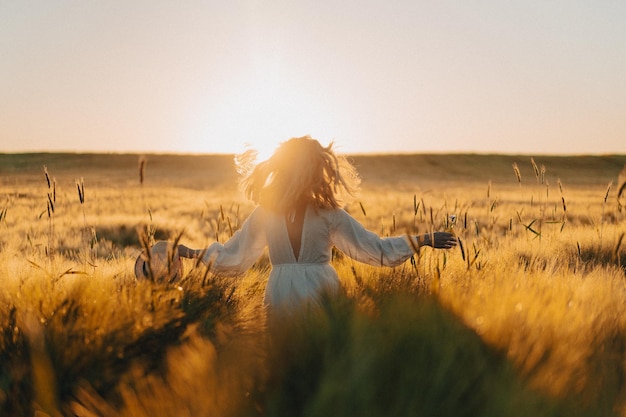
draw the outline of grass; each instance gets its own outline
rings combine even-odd
[[[326,300],[320,313],[291,319],[277,329],[266,327],[261,300],[269,266],[265,256],[244,276],[234,281],[213,276],[193,262],[185,262],[186,278],[172,286],[134,279],[132,266],[141,249],[140,235],[147,233],[155,240],[181,238],[189,246],[203,247],[216,239],[225,242],[253,207],[237,193],[231,157],[147,155],[140,180],[140,156],[35,154],[0,156],[0,300],[0,415],[163,416],[179,415],[262,416],[306,415],[417,416],[626,416],[626,320],[621,312],[626,300],[626,214],[613,184],[626,161],[624,156],[582,157],[535,157],[491,155],[400,155],[353,158],[363,178],[362,194],[346,208],[369,228],[384,236],[452,229],[464,245],[446,253],[425,248],[410,262],[395,269],[366,267],[336,253],[334,262],[346,289],[341,297]],[[54,187],[46,182],[44,165]],[[51,200],[56,210],[47,215]]]

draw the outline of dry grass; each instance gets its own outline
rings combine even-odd
[[[299,321],[282,359],[267,351],[261,302],[268,261],[263,258],[242,280],[220,280],[187,261],[187,278],[173,286],[135,281],[131,268],[142,247],[138,236],[144,232],[154,239],[175,239],[182,233],[184,243],[198,248],[229,237],[253,207],[238,194],[231,157],[147,156],[142,164],[136,155],[38,155],[0,155],[0,280],[0,415],[30,415],[36,410],[52,415],[154,416],[159,415],[329,415],[426,415],[625,415],[626,322],[621,311],[626,302],[626,216],[615,185],[626,157],[531,157],[464,155],[409,155],[354,158],[363,179],[363,193],[347,209],[369,228],[383,235],[425,232],[446,228],[458,234],[463,246],[446,253],[424,249],[414,262],[395,269],[365,267],[338,255],[334,262],[348,291],[342,301],[329,301],[325,317],[308,324]],[[405,386],[420,386],[419,396]]]

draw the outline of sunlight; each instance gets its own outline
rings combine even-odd
[[[236,90],[223,92],[220,106],[211,110],[206,123],[206,128],[202,133],[202,145],[198,146],[205,153],[239,153],[251,148],[259,151],[259,161],[270,156],[280,143],[292,137],[310,135],[319,139],[324,144],[334,139],[332,132],[336,130],[336,116],[327,102],[328,98],[321,90],[308,87],[294,79],[278,72],[269,75],[259,72],[251,72]]]

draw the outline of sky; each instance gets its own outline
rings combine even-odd
[[[308,134],[344,153],[464,153],[587,154],[626,154],[626,0],[378,0],[268,0],[188,1],[152,0],[0,0],[0,152],[68,151],[99,152],[239,153],[250,146],[269,153],[283,140]]]

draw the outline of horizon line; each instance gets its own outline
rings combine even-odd
[[[439,151],[429,150],[427,151],[409,151],[349,152],[338,152],[336,154],[360,157],[375,156],[400,156],[423,155],[456,155],[499,156],[542,156],[565,157],[572,157],[593,156],[597,157],[608,156],[626,156],[626,152],[621,153],[616,151],[612,152],[587,153],[583,152],[571,153],[562,153],[542,152],[536,153],[525,151],[514,152],[508,151],[463,151],[459,150],[451,151]],[[90,155],[135,155],[139,156],[144,155],[171,156],[234,156],[240,154],[236,152],[191,152],[159,151],[155,150],[149,151],[130,150],[120,151],[90,150],[26,150],[22,151],[0,151],[0,155],[24,155],[47,154]]]

